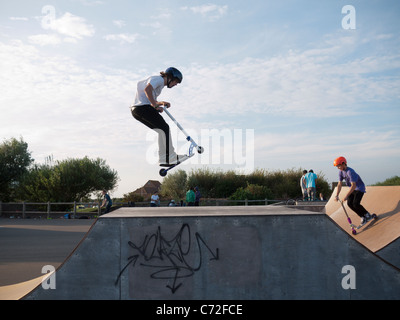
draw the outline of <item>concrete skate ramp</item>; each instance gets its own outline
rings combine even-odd
[[[24,299],[107,299],[220,300],[233,299],[237,300],[258,299],[400,299],[400,270],[390,265],[355,240],[340,228],[325,214],[271,206],[243,207],[189,207],[167,208],[122,208],[98,219],[86,237],[69,258],[56,272],[56,290],[44,290],[40,285]]]
[[[367,191],[362,200],[361,203],[369,212],[377,214],[378,220],[373,221],[360,230],[357,230],[357,235],[352,235],[347,218],[339,202],[334,201],[337,189],[335,189],[325,208],[325,212],[352,237],[372,251],[376,253],[389,262],[400,268],[400,186],[372,186],[367,188]],[[360,217],[349,208],[345,202],[346,210],[355,225],[359,225],[360,221]],[[350,189],[347,187],[343,187],[340,196],[341,200]]]

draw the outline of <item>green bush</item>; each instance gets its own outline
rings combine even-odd
[[[271,191],[268,187],[259,185],[252,184],[248,184],[245,188],[241,187],[236,190],[229,198],[232,200],[244,200],[246,199],[251,200],[272,199],[273,196]]]
[[[396,186],[400,185],[400,178],[399,176],[395,176],[390,178],[389,178],[382,182],[375,184],[375,186]]]
[[[283,199],[298,198],[302,197],[300,186],[299,184],[303,169],[289,169],[285,171],[268,171],[264,169],[257,169],[251,173],[247,174],[239,174],[232,170],[225,172],[221,170],[212,170],[208,168],[201,168],[203,169],[192,170],[186,177],[181,170],[171,174],[164,180],[161,191],[163,196],[174,199],[178,195],[184,195],[189,187],[199,187],[201,193],[203,198],[229,198],[233,200],[243,200],[247,198],[248,200],[271,199]],[[331,188],[322,173],[317,173],[318,177],[316,184],[317,186],[317,194],[322,193],[327,199],[331,194]]]

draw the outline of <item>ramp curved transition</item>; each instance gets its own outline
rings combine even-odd
[[[331,217],[340,227],[348,233],[356,240],[372,251],[376,252],[395,242],[400,236],[400,186],[372,186],[367,188],[367,191],[360,203],[372,214],[374,213],[378,216],[378,220],[371,221],[368,225],[357,231],[357,235],[352,235],[347,218],[339,202],[334,201],[337,189],[336,187],[331,197],[325,207],[325,213]],[[360,217],[348,207],[347,203],[344,204],[347,212],[355,225],[359,225],[360,221]],[[349,188],[343,187],[339,198],[343,198]]]

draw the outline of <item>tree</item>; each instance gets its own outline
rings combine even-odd
[[[24,177],[24,178],[19,188],[18,187],[17,195],[20,200],[25,200],[41,202],[54,201],[56,195],[56,191],[54,187],[56,184],[55,182],[56,178],[53,173],[53,169],[49,164],[39,165],[35,164]]]
[[[235,192],[237,188],[246,186],[246,177],[243,175],[238,175],[232,170],[225,172],[221,170],[212,170],[208,168],[201,168],[203,169],[192,170],[188,177],[188,181],[187,185],[193,187],[198,186],[204,198],[224,198],[228,197]]]
[[[93,160],[86,157],[82,159],[70,159],[58,161],[54,164],[51,162],[41,165],[35,165],[26,176],[22,187],[20,197],[24,199],[32,201],[45,202],[49,201],[54,202],[65,202],[78,201],[92,193],[103,189],[110,190],[114,189],[119,179],[117,172],[113,170],[106,164],[105,160],[98,158]]]
[[[0,146],[0,200],[7,201],[14,199],[14,193],[24,175],[26,174],[30,165],[33,161],[31,154],[28,150],[28,144],[21,138],[19,140],[12,138],[3,142]]]
[[[123,195],[123,196],[122,200],[126,202],[142,202],[144,201],[144,197],[140,195],[134,193],[134,191],[129,193]]]
[[[161,196],[173,199],[177,201],[185,198],[187,186],[187,176],[186,172],[182,170],[178,170],[178,171],[174,173],[167,176],[162,183],[160,192]]]

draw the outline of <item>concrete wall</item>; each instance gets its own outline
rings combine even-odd
[[[168,208],[157,208],[157,212],[128,208],[120,214],[116,213],[99,219],[86,238],[56,274],[56,290],[47,290],[39,287],[26,299],[161,299],[165,300],[184,299],[204,300],[245,299],[400,299],[400,271],[385,262],[353,239],[324,214],[270,207],[256,210],[250,207],[211,209],[204,215],[197,209],[188,208],[176,215]],[[342,281],[349,283],[348,277],[353,276],[356,288],[345,290],[342,285]],[[345,266],[354,267],[353,273],[342,272]]]

